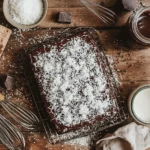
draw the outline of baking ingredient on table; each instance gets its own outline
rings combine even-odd
[[[59,12],[58,17],[58,21],[56,22],[61,23],[69,23],[67,24],[71,23],[71,21],[72,13],[70,12]]]
[[[14,87],[15,86],[15,82],[14,78],[8,75],[0,75],[0,87],[5,88],[8,90],[12,90]]]
[[[91,144],[92,138],[89,136],[84,136],[86,137],[81,137],[69,140],[64,142],[64,144],[72,145],[77,146],[75,145],[80,146],[84,146],[88,148],[89,150],[90,148],[90,147],[92,143]]]
[[[122,0],[123,5],[125,9],[130,10],[135,10],[137,6],[137,0]]]
[[[4,86],[8,89],[6,90],[12,90],[14,88],[14,84],[15,82],[13,77],[9,76],[7,76],[4,84],[6,85]]]
[[[129,18],[127,24],[128,24],[128,28],[124,28],[122,31],[126,34],[123,36],[123,40],[127,39],[126,40],[127,45],[131,48],[133,47],[139,49],[143,49],[144,47],[143,48],[144,44],[146,46],[150,45],[150,38],[149,40],[150,34],[149,27],[150,23],[150,19],[149,14],[150,8],[149,6],[145,7],[140,6],[140,9],[136,9],[135,13],[132,14]]]
[[[107,135],[102,139],[97,142],[97,146],[96,150],[130,150],[145,150],[149,148],[150,148],[150,128],[144,126],[138,125],[137,124],[133,122],[125,126],[120,128],[112,134],[109,134]]]
[[[136,117],[140,120],[145,123],[150,123],[150,88],[146,88],[141,90],[140,89],[139,93],[136,94],[133,100],[132,106],[133,108],[133,112]]]
[[[149,30],[150,24],[150,10],[148,11],[147,11],[141,14],[141,15],[138,20],[138,28],[140,32],[144,37],[149,38],[150,38],[150,28]]]
[[[12,34],[12,31],[9,29],[5,27],[0,25],[0,57],[1,57],[7,43],[9,39],[11,34]]]
[[[44,9],[43,8],[43,1],[41,0],[9,0],[9,4],[8,6],[10,11],[10,15],[11,15],[13,20],[18,23],[26,25],[30,25],[34,24],[39,21],[43,14]]]

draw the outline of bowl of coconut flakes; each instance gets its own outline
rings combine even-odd
[[[3,9],[4,15],[8,22],[14,26],[20,29],[27,29],[35,27],[39,25],[41,21],[45,18],[48,8],[48,4],[47,0],[4,0],[3,5]]]

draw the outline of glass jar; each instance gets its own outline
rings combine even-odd
[[[129,31],[131,35],[132,38],[140,44],[145,45],[150,45],[150,6],[147,7],[145,6],[141,3],[141,7],[138,10],[134,11],[134,12],[130,18],[129,17],[128,23]]]
[[[143,85],[134,90],[130,95],[128,101],[128,107],[130,114],[136,122],[137,122],[144,125],[150,125],[150,108],[149,110],[150,101],[149,96],[150,98],[150,84],[146,85]]]

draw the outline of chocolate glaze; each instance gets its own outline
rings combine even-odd
[[[150,11],[147,11],[142,14],[141,15],[138,20],[138,25],[137,23],[138,27],[138,28],[140,32],[144,37],[149,38],[150,38]]]

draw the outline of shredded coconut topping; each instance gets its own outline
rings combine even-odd
[[[10,15],[12,16],[13,20],[17,22],[18,23],[20,23],[26,25],[31,25],[37,22],[38,22],[41,17],[43,13],[43,4],[42,0],[9,0],[8,6],[10,11]]]
[[[60,123],[66,126],[71,126],[79,124],[83,122],[91,120],[98,116],[105,114],[110,108],[113,102],[111,104],[110,92],[107,86],[107,82],[106,77],[103,71],[104,70],[98,62],[96,54],[96,47],[92,44],[90,44],[83,39],[79,37],[74,37],[69,41],[64,44],[61,51],[55,46],[50,47],[48,51],[43,53],[38,53],[35,57],[34,55],[35,60],[34,64],[35,70],[35,76],[39,79],[39,83],[42,88],[42,93],[46,98],[46,99],[50,104],[49,108],[52,112],[54,114],[54,118]]]

